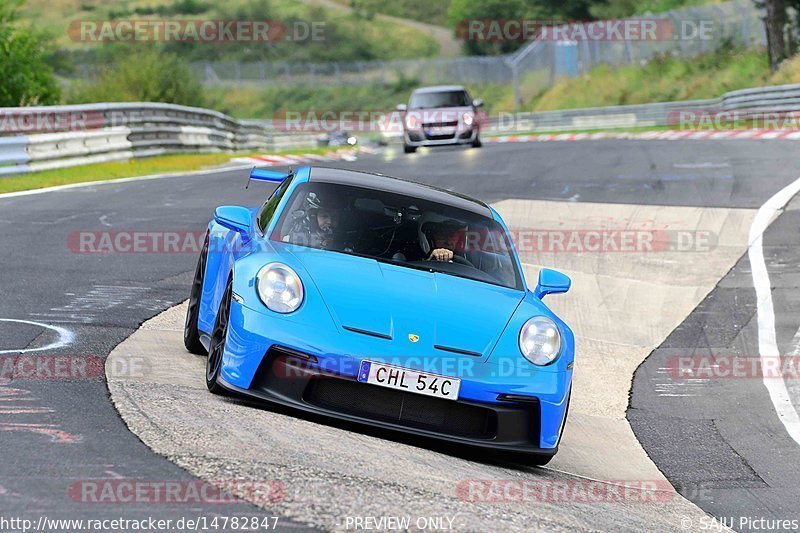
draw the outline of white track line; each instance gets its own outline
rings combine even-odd
[[[799,328],[792,340],[791,345],[791,349],[788,355],[794,357],[800,356],[800,330]]]
[[[548,466],[541,466],[537,468],[549,471],[589,481],[611,486],[630,488],[630,484],[623,481],[605,480],[595,478],[562,470]],[[670,489],[657,488],[651,489],[642,489],[643,492],[660,492],[672,494],[676,494],[677,490],[671,487]],[[644,480],[630,480],[634,483],[640,483]],[[668,485],[668,481],[664,481],[664,485]]]
[[[19,323],[37,326],[54,331],[59,335],[59,340],[39,348],[29,348],[5,350],[0,351],[0,354],[23,353],[28,353],[38,351],[43,351],[61,348],[72,343],[74,339],[74,334],[70,331],[62,327],[26,320],[0,318],[0,322],[4,322]]]
[[[753,282],[756,291],[759,350],[761,361],[763,380],[779,418],[792,438],[800,445],[800,417],[791,402],[783,377],[769,377],[772,371],[769,367],[769,359],[780,356],[777,341],[774,310],[769,275],[764,259],[762,241],[764,233],[776,212],[782,209],[800,190],[800,177],[798,179],[777,193],[759,208],[750,229],[748,256],[751,266]]]

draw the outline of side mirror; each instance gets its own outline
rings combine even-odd
[[[562,273],[552,269],[542,268],[539,273],[538,283],[533,293],[540,299],[549,294],[565,293],[571,288],[571,281],[569,277]]]
[[[219,206],[214,213],[214,220],[219,224],[229,229],[236,231],[245,235],[249,235],[251,227],[251,213],[247,208],[239,206]]]
[[[407,105],[403,104],[400,104],[396,106],[396,110],[400,112],[406,112],[407,110]]]
[[[473,105],[475,108],[479,108],[483,106],[484,105],[484,101],[481,99],[476,99],[474,100],[473,101]]]

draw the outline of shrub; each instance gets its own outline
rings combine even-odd
[[[67,99],[74,103],[128,101],[173,103],[185,105],[200,106],[204,105],[203,89],[186,64],[177,55],[158,51],[151,48],[143,48],[133,53],[121,53],[124,51],[129,52],[129,47],[117,49],[110,67],[88,81],[76,83]]]
[[[21,2],[16,1],[0,0],[0,106],[47,105],[57,103],[60,97],[60,91],[52,70],[45,59],[51,52],[49,41],[45,35],[30,28],[19,25],[16,18],[16,12]]]

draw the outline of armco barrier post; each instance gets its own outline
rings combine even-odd
[[[27,164],[30,162],[31,158],[27,151],[29,141],[27,136],[16,136],[12,137],[0,137],[0,176],[4,176],[25,173],[30,170]]]

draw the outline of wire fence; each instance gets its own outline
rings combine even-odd
[[[332,85],[369,85],[377,83],[394,83],[404,78],[418,80],[425,83],[435,83],[447,80],[480,83],[508,83],[511,68],[499,57],[459,57],[455,58],[313,63],[289,63],[275,62],[241,63],[224,61],[212,62],[198,62],[191,64],[195,74],[207,85],[243,84],[278,85],[316,83]]]
[[[403,79],[412,79],[426,85],[445,83],[480,84],[514,84],[517,101],[526,96],[522,91],[537,93],[552,85],[557,77],[579,75],[600,64],[616,66],[644,63],[661,54],[687,58],[728,45],[746,48],[767,45],[761,13],[750,0],[734,0],[727,2],[675,10],[629,21],[651,20],[658,27],[657,38],[622,38],[576,39],[550,38],[533,40],[512,54],[501,56],[382,61],[307,63],[265,63],[199,62],[192,65],[197,76],[207,85],[289,85],[298,84],[359,85],[395,83]],[[592,23],[582,24],[566,24],[550,28],[549,35],[584,35]]]

